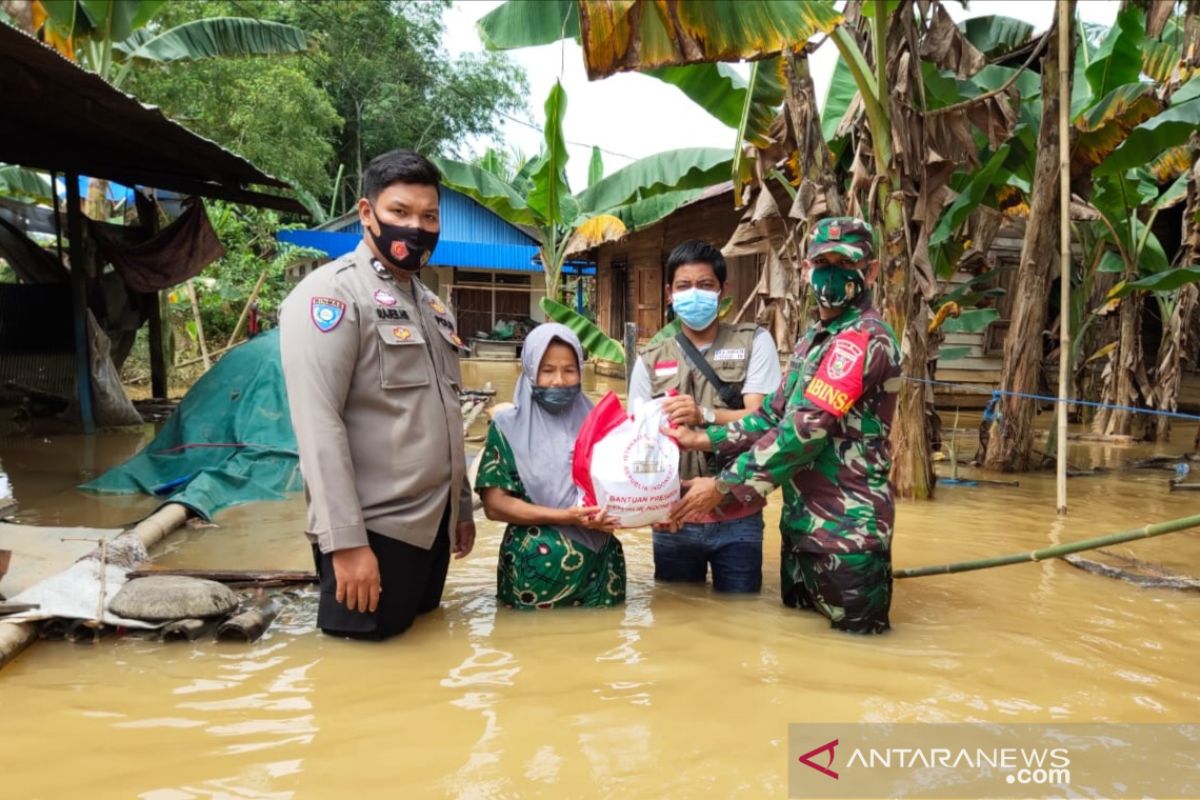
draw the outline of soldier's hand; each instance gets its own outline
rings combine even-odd
[[[674,439],[680,448],[686,450],[711,450],[711,444],[706,431],[683,427],[670,428],[664,427],[660,429],[662,433]]]
[[[336,601],[345,605],[350,611],[373,612],[377,610],[379,597],[381,593],[381,581],[377,558],[369,545],[334,551],[332,558],[336,582]]]
[[[455,559],[460,559],[465,557],[472,551],[476,535],[476,529],[473,520],[461,520],[456,524],[453,552]]]
[[[673,424],[687,426],[700,425],[703,421],[699,407],[694,398],[684,394],[667,397],[663,404],[663,411]]]
[[[724,497],[717,489],[715,479],[710,477],[704,477],[682,481],[682,486],[689,490],[672,508],[670,514],[670,521],[674,526],[690,520],[702,517],[720,505]]]

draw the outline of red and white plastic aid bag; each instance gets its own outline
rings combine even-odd
[[[680,497],[679,452],[676,442],[660,431],[668,423],[662,409],[663,399],[641,403],[627,416],[621,414],[619,401],[611,392],[596,405],[581,429],[574,453],[573,476],[582,493],[582,505],[603,507],[607,514],[616,518],[622,528],[634,528],[667,521],[670,509]]]

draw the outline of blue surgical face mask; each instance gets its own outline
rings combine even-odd
[[[554,414],[560,413],[571,405],[579,395],[581,391],[581,384],[557,387],[551,386],[532,386],[532,399],[542,408],[549,413]]]
[[[676,292],[672,295],[672,306],[675,313],[687,327],[693,330],[700,331],[709,327],[717,317],[719,305],[719,292],[715,291],[693,288],[687,290]]]

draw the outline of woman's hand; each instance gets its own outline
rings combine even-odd
[[[562,524],[611,533],[615,532],[618,526],[618,520],[614,517],[607,515],[603,507],[593,506],[591,507],[574,507],[560,510],[563,515]]]
[[[675,440],[679,447],[684,450],[710,450],[712,446],[707,433],[703,430],[681,427],[672,428],[664,427],[659,430],[665,435]]]

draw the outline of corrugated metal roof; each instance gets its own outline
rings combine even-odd
[[[194,133],[164,115],[158,108],[145,105],[108,84],[104,79],[81,68],[26,34],[0,23],[0,95],[5,101],[4,114],[0,114],[0,161],[40,169],[102,178],[129,186],[142,185],[307,214],[296,200],[247,189],[252,184],[290,189],[288,184],[263,172],[247,160]]]
[[[538,252],[538,241],[465,195],[443,186],[440,195],[441,228],[439,242],[429,262],[430,266],[470,268],[528,272],[542,272],[541,264],[533,261]],[[277,235],[278,240],[325,252],[331,259],[352,251],[362,239],[363,231],[357,213],[349,213],[313,230],[280,231]]]

